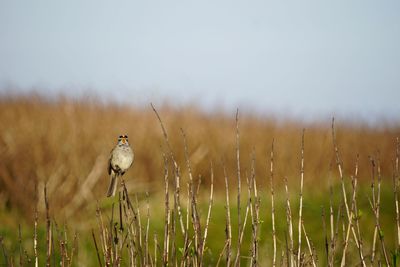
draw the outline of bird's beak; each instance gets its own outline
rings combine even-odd
[[[126,142],[126,138],[122,138],[122,140],[121,140],[124,145]]]

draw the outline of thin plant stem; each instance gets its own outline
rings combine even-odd
[[[302,218],[303,198],[303,194],[304,174],[304,139],[305,129],[303,129],[301,143],[301,166],[300,185],[300,195],[299,214],[298,233],[298,255],[297,262],[298,266],[302,266],[300,261],[301,257],[301,253],[302,229]]]
[[[315,256],[313,250],[311,246],[310,241],[306,232],[305,227],[303,221],[302,223],[302,230],[303,230],[307,245],[309,249],[309,251],[311,258],[313,267],[316,267]]]
[[[171,215],[169,203],[169,193],[168,164],[166,157],[164,155],[164,175],[165,195],[165,208],[164,229],[164,239],[163,260],[163,264],[164,266],[168,266],[169,262],[169,257],[170,235],[170,231]]]
[[[163,133],[164,139],[168,149],[169,155],[172,161],[174,167],[175,177],[177,179],[176,184],[176,190],[178,190],[177,195],[178,198],[176,199],[177,203],[178,213],[181,229],[181,230],[184,235],[184,228],[181,210],[181,208],[179,196],[179,171],[177,162],[176,162],[172,148],[170,144],[168,135],[166,131],[163,123],[160,116],[152,103],[151,102],[151,106],[154,112],[155,113],[161,127]]]
[[[33,239],[34,245],[34,253],[35,263],[35,267],[37,267],[39,266],[38,261],[38,252],[37,248],[38,242],[37,230],[38,224],[38,213],[37,208],[35,208],[34,217],[34,241]]]
[[[287,178],[286,177],[284,178],[286,197],[286,211],[287,225],[289,236],[289,250],[290,256],[289,254],[287,255],[290,260],[290,265],[288,265],[292,267],[295,266],[294,252],[293,250],[294,246],[293,237],[293,223],[291,209],[290,204],[290,200],[289,195]]]
[[[397,136],[396,141],[396,153],[394,170],[393,179],[394,188],[395,208],[396,216],[395,220],[396,220],[397,240],[396,247],[396,251],[398,251],[400,247],[400,226],[399,205],[399,162],[400,146],[399,139]]]
[[[92,236],[96,251],[96,253],[98,261],[99,266],[102,267],[102,264],[100,255],[98,247],[95,236],[94,231],[92,228]]]
[[[192,221],[193,227],[195,234],[195,240],[194,244],[196,253],[196,257],[192,259],[195,260],[195,264],[197,265],[198,258],[201,253],[202,243],[202,238],[200,221],[197,208],[197,204],[196,193],[194,187],[194,182],[192,174],[192,170],[190,161],[189,156],[187,143],[186,136],[182,128],[181,129],[181,133],[183,138],[184,144],[184,149],[186,161],[187,166],[189,174],[190,191],[191,207]]]
[[[272,265],[274,267],[276,267],[277,244],[276,239],[275,218],[275,214],[274,195],[274,138],[272,141],[270,159],[270,183],[271,203],[271,210],[272,230],[273,248],[273,252]]]
[[[204,231],[203,242],[202,244],[200,266],[202,263],[202,261],[205,249],[206,241],[208,232],[209,224],[211,216],[211,211],[213,204],[214,185],[214,176],[213,165],[211,161],[210,166],[211,177],[210,188],[210,192],[208,210],[207,217],[205,226]]]
[[[231,263],[231,254],[232,234],[231,221],[230,206],[229,201],[230,203],[229,196],[229,186],[228,179],[225,166],[223,162],[223,166],[225,185],[226,205],[225,204],[226,216],[225,214],[226,220],[226,225],[225,229],[226,239],[226,266],[229,267]]]
[[[237,205],[238,227],[238,237],[237,254],[236,259],[240,258],[241,242],[240,238],[242,230],[241,221],[241,178],[240,157],[240,143],[239,122],[239,109],[237,109],[235,121],[236,121],[236,150],[237,172]],[[240,266],[240,261],[236,260],[235,261],[235,266]]]

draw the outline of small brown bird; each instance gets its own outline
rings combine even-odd
[[[111,152],[108,167],[108,172],[111,177],[111,179],[107,194],[107,198],[108,197],[114,196],[117,188],[118,177],[123,175],[129,168],[132,164],[134,159],[134,155],[133,151],[128,142],[128,135],[121,135],[118,139],[118,143]]]

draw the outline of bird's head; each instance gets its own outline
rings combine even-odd
[[[128,144],[128,136],[126,135],[120,135],[118,139],[118,145],[123,145]]]

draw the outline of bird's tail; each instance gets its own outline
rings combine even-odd
[[[111,179],[109,187],[107,193],[107,197],[113,197],[115,195],[117,187],[118,181],[118,174],[113,171],[111,171]]]

